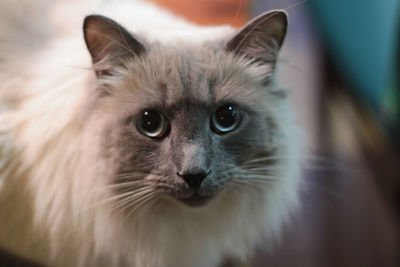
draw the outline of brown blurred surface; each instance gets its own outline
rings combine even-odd
[[[235,26],[241,26],[248,20],[249,8],[247,0],[149,0],[149,1],[157,4],[171,11],[176,14],[185,18],[192,22],[203,25],[212,25],[229,24]]]

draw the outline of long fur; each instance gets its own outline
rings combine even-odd
[[[195,43],[231,35],[234,30],[228,27],[202,28],[187,23],[151,5],[137,2],[112,3],[93,9],[93,3],[76,3],[72,5],[64,1],[21,1],[3,0],[0,4],[0,245],[10,251],[39,262],[54,266],[190,266],[207,267],[219,264],[223,257],[229,255],[245,258],[262,237],[268,237],[275,240],[290,212],[297,202],[298,175],[296,130],[292,125],[290,111],[286,103],[282,103],[277,116],[284,129],[280,142],[288,144],[289,150],[284,151],[285,164],[277,173],[276,177],[291,177],[281,181],[272,188],[244,195],[223,194],[219,201],[195,210],[168,207],[137,214],[129,230],[123,222],[116,220],[114,215],[102,200],[112,197],[101,191],[93,191],[97,188],[104,188],[107,184],[95,175],[104,167],[93,160],[98,148],[92,146],[94,136],[85,136],[85,110],[90,106],[93,88],[97,86],[89,55],[85,47],[80,29],[84,16],[95,11],[108,15],[127,25],[138,25],[132,31],[144,34],[148,39],[162,42]]]

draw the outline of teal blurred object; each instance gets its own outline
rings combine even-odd
[[[323,37],[332,56],[336,69],[350,81],[357,94],[365,101],[385,120],[390,120],[390,124],[399,122],[400,108],[400,97],[399,88],[400,80],[399,76],[400,24],[400,0],[341,0],[333,1],[309,0],[315,15]]]

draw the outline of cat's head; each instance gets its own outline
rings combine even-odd
[[[272,80],[278,53],[285,36],[287,24],[286,13],[279,11],[273,11],[256,18],[240,30],[213,42],[209,41],[196,45],[189,45],[179,41],[174,44],[153,43],[132,34],[111,19],[97,15],[86,17],[84,25],[85,40],[92,59],[98,81],[97,96],[91,115],[97,122],[96,131],[99,135],[100,156],[107,166],[104,174],[117,195],[144,199],[150,198],[193,207],[206,205],[221,193],[229,189],[235,192],[235,186],[267,187],[270,182],[278,178],[274,176],[274,167],[279,165],[280,156],[286,153],[288,144],[286,140],[280,106],[284,96],[274,88]]]

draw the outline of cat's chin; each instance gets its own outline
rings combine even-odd
[[[187,206],[192,207],[198,207],[205,206],[209,201],[213,199],[215,195],[201,195],[197,193],[193,193],[192,195],[187,197],[181,198],[177,198],[177,200]]]

